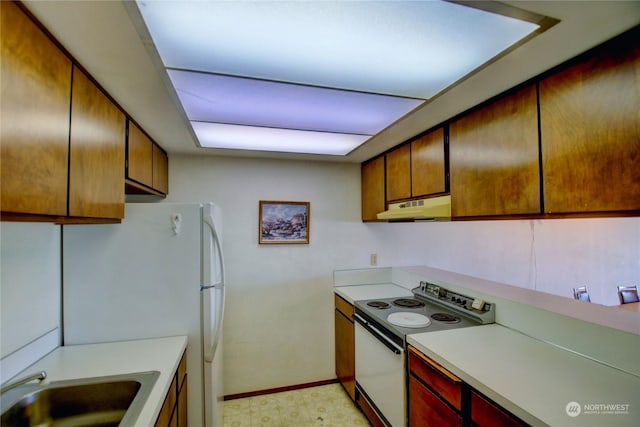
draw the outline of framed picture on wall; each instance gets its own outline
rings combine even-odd
[[[259,201],[259,244],[309,244],[310,202],[280,201]]]

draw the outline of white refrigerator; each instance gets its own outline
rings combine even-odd
[[[95,225],[65,225],[62,232],[63,260],[63,328],[64,345],[128,340],[188,334],[187,363],[188,421],[191,426],[222,427],[222,333],[225,293],[224,266],[222,250],[220,209],[212,203],[180,204],[161,203],[126,203],[125,218],[121,224]]]

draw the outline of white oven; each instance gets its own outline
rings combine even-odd
[[[356,314],[355,319],[355,368],[357,385],[359,392],[364,393],[370,403],[371,402],[383,420],[393,427],[400,427],[405,426],[405,354],[403,346],[399,345],[373,324]]]
[[[354,313],[355,341],[355,371],[357,392],[365,396],[378,415],[388,426],[403,427],[407,425],[406,405],[405,356],[405,339],[408,334],[433,331],[442,331],[485,324],[495,322],[495,305],[478,299],[451,291],[429,282],[420,282],[420,286],[412,290],[413,298],[392,298],[356,301]]]

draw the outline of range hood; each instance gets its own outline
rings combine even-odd
[[[379,220],[397,221],[426,220],[451,220],[451,195],[430,198],[403,202],[389,205],[388,210],[377,214]]]

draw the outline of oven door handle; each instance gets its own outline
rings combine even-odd
[[[399,355],[403,353],[404,349],[398,345],[390,339],[383,333],[366,320],[360,316],[356,313],[354,313],[354,317],[358,322],[360,324],[390,350],[396,354]]]

